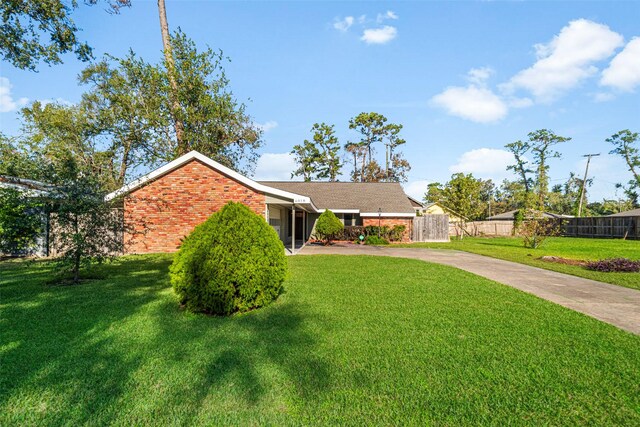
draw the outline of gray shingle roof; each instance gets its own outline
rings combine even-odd
[[[515,214],[517,210],[510,211],[495,215],[488,217],[487,220],[514,220]],[[542,212],[541,215],[544,218],[574,218],[570,215],[565,215],[546,212]]]
[[[379,209],[387,213],[416,213],[410,201],[399,183],[364,183],[342,182],[298,182],[276,181],[260,181],[261,184],[305,196],[310,197],[317,208],[324,209],[357,209],[362,213],[375,213]]]
[[[607,216],[614,217],[619,217],[636,216],[640,216],[640,208],[636,209],[635,209],[618,213],[610,215]]]

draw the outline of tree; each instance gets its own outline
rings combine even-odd
[[[323,123],[315,123],[311,129],[313,136],[313,141],[304,140],[303,144],[294,146],[291,153],[294,154],[298,169],[292,173],[292,177],[297,176],[302,176],[305,181],[328,179],[330,181],[336,181],[342,167],[342,165],[339,154],[340,149],[340,145],[334,131],[334,126]]]
[[[10,254],[17,253],[30,253],[36,246],[37,241],[43,231],[44,220],[43,216],[44,212],[43,206],[38,198],[28,192],[21,191],[11,188],[4,188],[0,187],[0,253]]]
[[[163,64],[151,65],[132,53],[121,59],[107,56],[101,61],[86,68],[80,76],[80,82],[89,88],[77,105],[42,104],[36,103],[23,111],[23,138],[28,140],[28,145],[51,160],[55,159],[55,153],[69,149],[84,163],[93,165],[93,172],[102,177],[106,188],[113,190],[131,178],[138,167],[150,167],[172,160],[190,150],[197,150],[230,168],[246,171],[253,166],[257,149],[261,144],[261,132],[246,113],[244,104],[238,103],[232,94],[222,66],[223,56],[209,49],[199,53],[193,43],[178,31],[174,39],[175,62],[179,85],[180,115],[188,124],[184,129],[186,145],[180,148],[176,141],[170,107],[168,73]]]
[[[563,184],[558,184],[552,187],[548,197],[547,206],[550,212],[568,215],[576,215],[581,195],[582,179],[578,177],[572,171],[567,181]],[[585,186],[584,200],[587,200],[586,188],[592,185],[593,179],[587,179]]]
[[[157,0],[158,8],[165,61],[169,86],[169,110],[173,120],[178,151],[185,153],[189,150],[185,147],[184,124],[179,113],[180,107],[179,90],[176,73],[176,68],[172,48],[172,41],[169,30],[165,4],[165,0]]]
[[[518,140],[505,146],[514,156],[516,163],[507,167],[508,170],[513,170],[519,178],[525,189],[525,204],[524,208],[531,209],[534,205],[540,211],[544,211],[547,200],[549,183],[548,172],[549,169],[548,160],[552,158],[560,158],[561,154],[551,148],[557,144],[571,140],[571,138],[559,136],[546,129],[541,129],[528,134],[529,140],[524,142]],[[528,153],[532,154],[533,160],[532,161],[525,159]],[[533,201],[532,192],[534,188],[537,200]],[[535,173],[535,181],[528,175],[532,173]],[[529,167],[531,161],[535,167],[535,171]]]
[[[145,62],[131,51],[125,58],[119,59],[108,55],[101,61],[86,68],[79,76],[80,83],[89,87],[89,91],[83,94],[81,104],[94,120],[95,133],[105,138],[105,151],[111,155],[111,180],[116,188],[121,187],[129,177],[131,170],[142,165],[150,166],[169,157],[160,147],[166,147],[167,133],[162,131],[168,128],[170,121],[162,115],[164,100],[157,94],[162,94],[162,75],[161,70]]]
[[[172,47],[174,56],[180,108],[177,115],[184,125],[184,144],[172,143],[173,152],[169,161],[194,149],[229,167],[248,173],[252,170],[257,158],[256,150],[262,145],[261,131],[246,112],[246,105],[237,101],[233,95],[223,65],[227,60],[222,51],[214,52],[210,47],[199,53],[195,43],[178,30],[172,38]],[[168,70],[160,74],[168,81]],[[165,95],[170,89],[170,84],[165,83]],[[164,95],[164,100],[168,100],[169,96]]]
[[[336,216],[331,210],[327,209],[318,217],[316,222],[315,229],[318,234],[325,239],[325,245],[328,245],[330,243],[332,236],[338,233],[344,229],[344,225]]]
[[[529,144],[536,166],[536,175],[537,205],[539,211],[544,211],[548,192],[548,186],[549,182],[548,173],[549,168],[548,159],[561,157],[560,153],[551,148],[559,143],[570,141],[572,139],[556,135],[551,130],[543,129],[528,133],[529,140]]]
[[[338,139],[335,135],[334,125],[328,125],[325,123],[315,123],[311,130],[313,133],[313,141],[319,152],[319,156],[317,160],[317,179],[327,179],[330,181],[336,181],[340,173],[342,166],[339,153],[341,148]]]
[[[507,170],[513,170],[515,174],[519,177],[519,181],[524,190],[523,208],[530,208],[531,200],[531,191],[533,184],[533,179],[528,175],[534,172],[529,166],[529,161],[524,157],[531,147],[529,143],[518,140],[512,143],[506,144],[505,146],[514,156],[515,160],[515,164],[507,166]]]
[[[393,151],[407,142],[398,135],[403,125],[387,123],[387,118],[379,113],[371,112],[369,113],[361,113],[349,121],[349,128],[357,131],[361,136],[360,142],[348,142],[345,148],[349,154],[354,156],[354,169],[351,180],[365,182],[390,181],[398,182],[407,180],[407,174],[410,169],[409,162],[403,157],[402,153]],[[375,145],[379,143],[384,143],[385,149],[384,168],[374,157]]]
[[[69,156],[54,169],[48,180],[55,190],[45,197],[45,204],[49,206],[52,213],[53,242],[54,250],[62,271],[69,274],[73,284],[79,284],[81,277],[81,269],[95,262],[100,263],[123,252],[123,240],[124,224],[120,212],[104,201],[105,193],[98,178],[90,173],[72,156]]]
[[[316,165],[321,154],[315,145],[307,140],[306,139],[302,145],[295,145],[290,153],[294,155],[295,161],[298,167],[291,175],[292,179],[295,176],[301,176],[305,182],[311,181],[317,172]]]
[[[32,153],[22,144],[14,138],[9,138],[0,132],[0,175],[4,175],[13,177],[39,180],[41,177],[41,165]]]
[[[628,183],[628,187],[624,188],[625,192],[635,205],[638,203],[638,193],[640,190],[640,149],[638,143],[640,138],[638,133],[627,129],[617,132],[605,141],[611,144],[615,147],[609,154],[616,154],[624,158],[628,168],[633,177]]]
[[[407,174],[411,168],[409,163],[403,156],[401,152],[394,151],[399,147],[407,142],[399,136],[400,131],[402,130],[403,126],[398,124],[390,124],[386,126],[385,144],[386,148],[385,169],[385,176],[384,180],[388,182],[406,182],[408,178]]]
[[[375,112],[365,113],[364,112],[349,120],[349,128],[357,131],[362,135],[360,144],[366,148],[369,163],[372,159],[373,145],[378,142],[382,142],[383,136],[387,131],[385,124],[387,122],[387,118],[380,114]],[[366,166],[364,164],[361,170],[364,170]]]
[[[628,200],[618,199],[603,199],[603,202],[594,202],[587,204],[587,210],[591,215],[598,216],[604,216],[613,214],[633,209],[633,205],[632,201]]]
[[[482,219],[486,216],[488,204],[492,196],[494,184],[489,180],[485,181],[481,179],[474,178],[472,174],[457,173],[452,175],[450,181],[443,185],[439,183],[433,183],[428,186],[428,190],[425,196],[426,202],[438,202],[455,212],[471,220],[475,220]]]
[[[526,205],[527,195],[524,185],[521,181],[522,180],[512,181],[505,179],[496,190],[493,202],[494,203],[493,212],[498,213],[521,209],[527,209]]]
[[[364,181],[364,170],[366,166],[366,159],[367,151],[366,147],[358,143],[352,142],[348,142],[344,147],[346,152],[353,157],[353,170],[351,174],[351,180],[355,182]],[[358,166],[358,162],[360,162],[360,167]]]
[[[30,0],[10,1],[0,1],[0,14],[3,18],[3,23],[0,27],[0,54],[4,60],[10,63],[16,68],[34,71],[40,61],[50,64],[58,64],[62,62],[60,55],[67,53],[73,53],[80,61],[89,61],[92,57],[92,50],[87,43],[79,40],[76,35],[80,30],[71,18],[72,11],[78,7],[77,0],[64,1],[60,0]],[[130,6],[130,0],[107,0],[111,13],[118,13],[120,8]],[[96,4],[100,0],[86,0],[85,4]]]
[[[40,169],[38,176],[30,176],[26,178],[48,180],[54,171],[64,168],[69,158],[73,158],[83,169],[83,173],[89,174],[96,178],[105,190],[112,190],[118,187],[115,177],[117,168],[111,152],[102,148],[106,145],[101,136],[100,129],[96,126],[95,117],[82,103],[70,106],[52,103],[43,106],[40,102],[34,102],[30,107],[22,109],[22,145],[27,147],[28,151]]]

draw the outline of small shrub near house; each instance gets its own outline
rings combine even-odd
[[[286,272],[286,260],[283,246],[274,229],[268,225],[264,219],[242,204],[230,202],[195,229],[184,241],[170,269],[170,276],[173,287],[183,305],[190,311],[221,315],[247,311],[267,305],[275,300],[281,292]]]
[[[393,242],[398,241],[402,241],[403,235],[406,229],[406,225],[394,225],[393,227],[385,226],[377,227],[379,226],[366,226],[365,231],[367,236],[379,236],[384,239]]]
[[[370,235],[366,237],[365,242],[366,245],[389,245],[389,241],[383,238],[376,235]]]
[[[35,249],[38,239],[44,230],[43,209],[42,203],[38,200],[14,189],[6,188],[0,188],[0,254],[29,254]]]
[[[334,235],[343,232],[344,226],[342,223],[331,210],[327,209],[321,214],[316,222],[316,232],[321,238],[325,240],[325,244],[329,244]]]
[[[587,269],[602,272],[640,272],[640,260],[635,261],[625,258],[614,258],[610,259],[606,259],[588,263],[586,266]]]

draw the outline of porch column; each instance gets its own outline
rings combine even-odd
[[[291,251],[293,255],[295,252],[295,205],[292,205],[292,211],[291,209],[292,215],[292,225],[291,232],[292,230],[291,236],[292,234],[292,239],[291,246],[292,244]]]

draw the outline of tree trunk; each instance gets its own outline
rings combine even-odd
[[[180,108],[178,97],[178,87],[175,75],[175,63],[173,58],[165,4],[165,0],[158,0],[158,7],[164,54],[167,65],[168,76],[170,87],[170,112],[173,118],[176,135],[177,145],[177,155],[182,155],[189,151],[187,145],[184,140],[184,124],[178,116],[178,112]]]
[[[123,186],[125,181],[127,169],[128,169],[129,157],[130,152],[131,148],[131,143],[127,142],[124,147],[123,155],[118,176],[118,183],[117,181],[118,186]]]
[[[74,250],[73,259],[73,283],[78,285],[79,281],[80,257],[80,249],[77,242],[75,242],[76,246]],[[75,236],[74,240],[76,239],[79,233],[79,219],[77,214],[74,214],[74,230]]]

